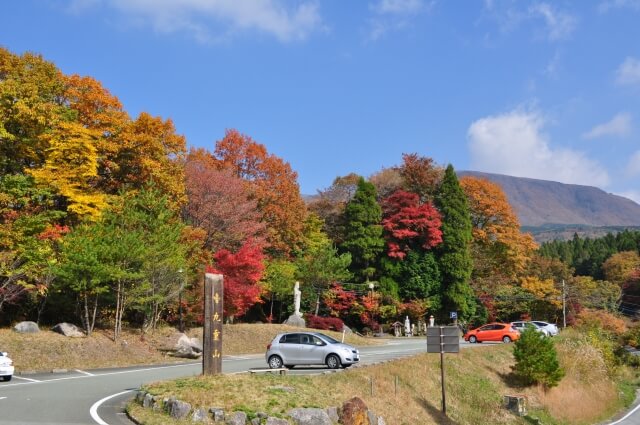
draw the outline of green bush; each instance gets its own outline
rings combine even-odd
[[[557,385],[565,374],[558,362],[557,355],[552,338],[546,337],[541,333],[533,329],[527,329],[521,333],[521,338],[514,343],[514,357],[516,362],[513,368],[514,375],[526,385],[541,384],[547,387],[552,387]]]

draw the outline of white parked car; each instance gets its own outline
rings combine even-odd
[[[544,328],[533,322],[527,321],[518,321],[514,322],[511,322],[511,326],[521,332],[528,328],[531,328],[544,335],[545,336],[549,336],[550,334],[548,330]]]
[[[0,352],[0,378],[5,381],[10,381],[14,373],[14,368],[12,360],[8,356],[7,352]]]
[[[533,321],[531,322],[546,330],[550,336],[554,336],[558,335],[559,331],[558,327],[554,324],[542,321]]]

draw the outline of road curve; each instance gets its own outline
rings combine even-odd
[[[142,384],[181,377],[201,374],[201,361],[168,365],[91,370],[76,370],[58,374],[33,374],[22,376],[18,375],[10,382],[0,382],[0,425],[16,425],[105,424],[114,425],[131,424],[124,413],[124,406]],[[411,338],[413,339],[394,339],[384,345],[361,348],[361,363],[365,364],[414,355],[426,351],[425,339]],[[228,356],[223,357],[223,373],[241,373],[253,368],[265,368],[266,364],[263,354]],[[294,369],[289,373],[300,374],[324,373],[328,369],[321,367]]]

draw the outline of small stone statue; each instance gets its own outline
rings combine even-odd
[[[300,311],[301,293],[299,289],[299,282],[295,282],[294,291],[294,315],[296,315],[300,317],[302,317],[302,315]]]
[[[405,321],[405,334],[406,336],[410,336],[411,334],[411,326],[410,321],[408,317],[409,316],[406,316]]]

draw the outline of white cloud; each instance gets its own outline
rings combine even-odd
[[[640,176],[640,149],[631,156],[626,167],[626,172],[627,176],[632,177]]]
[[[526,177],[570,183],[606,187],[610,181],[607,171],[598,162],[590,159],[584,153],[569,149],[552,147],[543,132],[544,120],[538,113],[517,110],[501,115],[485,117],[472,123],[468,131],[469,145],[473,170],[491,172],[522,177]]]
[[[619,113],[607,122],[596,126],[582,136],[587,139],[592,139],[607,136],[613,136],[622,137],[627,136],[631,133],[632,123],[632,116],[628,113]]]
[[[537,2],[527,8],[519,7],[522,3],[510,1],[506,1],[500,2],[492,0],[485,0],[484,7],[487,16],[498,23],[501,32],[508,33],[517,29],[526,22],[531,21],[542,20],[544,24],[543,38],[553,41],[559,41],[567,38],[573,33],[577,26],[578,20],[576,17],[568,13],[557,9],[549,3],[541,2]]]
[[[611,9],[629,8],[631,9],[640,10],[640,0],[608,0],[600,3],[598,7],[598,12],[603,13],[607,12]]]
[[[103,4],[114,8],[124,15],[127,19],[138,24],[151,26],[155,30],[162,33],[185,32],[200,41],[206,42],[223,39],[242,31],[257,31],[269,34],[281,41],[286,42],[305,39],[309,34],[322,28],[322,23],[317,2],[313,0],[305,0],[292,7],[282,0],[102,0]],[[83,5],[97,2],[99,0],[72,0],[71,5]]]
[[[616,83],[620,85],[635,85],[640,84],[640,60],[632,57],[627,57],[623,63],[619,67],[616,72]]]
[[[401,30],[410,26],[411,19],[420,14],[426,12],[430,12],[436,4],[436,0],[379,0],[374,3],[369,3],[369,9],[374,15],[369,21],[368,39],[372,41],[375,41],[381,38],[389,32],[396,30]]]
[[[547,29],[547,36],[550,41],[555,41],[568,38],[575,29],[577,25],[577,19],[567,13],[556,10],[549,3],[538,3],[530,7],[529,12],[533,17],[541,17],[545,22]]]
[[[379,14],[415,14],[426,8],[430,8],[434,5],[435,1],[429,2],[428,4],[420,0],[379,0],[377,3],[370,5],[370,9]]]

